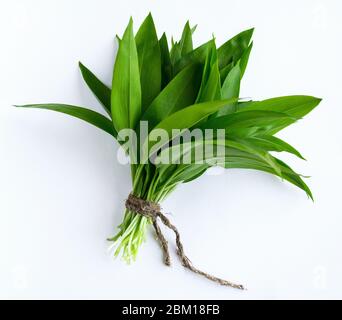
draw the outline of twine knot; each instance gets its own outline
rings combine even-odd
[[[195,273],[203,276],[210,280],[222,285],[244,290],[243,286],[214,276],[195,268],[189,258],[185,255],[183,245],[180,239],[180,235],[177,228],[175,227],[165,215],[161,213],[161,208],[159,204],[154,202],[142,199],[136,196],[131,193],[127,199],[125,203],[126,208],[131,211],[151,219],[154,228],[158,239],[162,248],[163,253],[164,257],[164,262],[167,266],[171,266],[171,260],[169,252],[168,243],[163,234],[158,224],[158,217],[162,222],[163,224],[174,232],[176,237],[177,253],[183,266],[188,269]]]

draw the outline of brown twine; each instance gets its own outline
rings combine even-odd
[[[158,217],[162,222],[163,224],[174,232],[176,237],[177,253],[180,259],[183,266],[188,269],[195,273],[203,276],[210,280],[222,285],[244,290],[244,286],[236,284],[229,281],[218,278],[200,270],[194,267],[184,252],[183,246],[180,239],[180,235],[177,229],[164,214],[161,213],[161,208],[159,204],[154,202],[145,200],[140,198],[136,196],[131,193],[126,201],[125,205],[127,209],[151,219],[158,239],[162,248],[163,253],[164,257],[164,262],[167,266],[171,266],[171,261],[168,247],[168,243],[161,231],[157,221]]]

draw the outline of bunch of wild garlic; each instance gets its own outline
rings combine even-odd
[[[177,154],[178,161],[167,163],[158,163],[151,161],[151,153],[155,156],[171,152],[175,145],[171,143],[176,140],[171,134],[174,129],[179,129],[180,134],[187,129],[204,131],[210,129],[224,129],[223,138],[216,135],[204,140],[205,144],[216,144],[224,147],[225,155],[219,162],[226,168],[240,168],[260,170],[280,177],[302,189],[312,198],[310,190],[299,175],[286,164],[274,156],[270,152],[287,152],[303,158],[295,148],[275,136],[276,133],[304,116],[319,104],[320,99],[304,95],[278,97],[261,101],[239,101],[240,83],[245,71],[252,47],[251,39],[254,29],[243,31],[217,48],[215,38],[193,49],[192,33],[196,30],[186,23],[180,41],[172,41],[170,50],[165,32],[159,40],[151,14],[149,14],[140,27],[135,36],[133,32],[133,21],[130,21],[121,39],[117,37],[119,45],[115,63],[111,88],[102,83],[94,74],[83,65],[79,64],[84,80],[107,112],[106,116],[85,108],[62,104],[44,104],[26,105],[22,107],[39,108],[62,112],[89,122],[116,138],[129,155],[132,179],[132,193],[139,198],[160,203],[181,183],[186,183],[199,177],[210,167],[219,163],[211,160],[216,158],[215,153],[200,163],[193,161],[185,163],[179,161],[186,153],[191,155],[198,145],[190,141],[177,140],[182,148]],[[134,259],[145,237],[146,230],[150,223],[150,219],[127,209],[118,233],[111,239],[116,247],[115,255],[122,254],[127,261]],[[121,132],[128,128],[137,134],[141,133],[141,122],[148,123],[147,137],[143,142],[139,136],[134,149],[131,141],[127,142]],[[170,137],[161,143],[152,143],[150,138],[156,130],[164,130]],[[149,158],[146,162],[146,149]]]

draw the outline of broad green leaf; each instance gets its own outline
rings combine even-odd
[[[239,64],[237,64],[229,73],[226,78],[222,86],[221,90],[221,94],[223,99],[238,98],[239,96],[240,88],[241,72]],[[221,116],[229,114],[235,112],[237,107],[238,102],[235,102],[220,109],[215,116]]]
[[[138,54],[142,100],[142,113],[148,107],[153,100],[159,93],[161,89],[161,54],[157,35],[153,19],[151,14],[149,14],[144,21],[139,29],[135,39]]]
[[[256,110],[254,111],[248,111],[237,113],[230,114],[210,119],[206,122],[201,125],[201,129],[211,129],[225,128],[229,138],[230,135],[235,136],[249,136],[259,134],[263,134],[271,129],[280,122],[292,123],[296,121],[294,118],[284,113],[279,112],[265,111]],[[236,99],[232,99],[231,101],[236,101]]]
[[[217,54],[215,44],[215,42],[212,42],[212,46],[209,52],[205,63],[200,90],[197,97],[196,101],[197,103],[202,102],[217,100],[221,99],[220,84],[220,76],[218,66]]]
[[[239,61],[239,65],[241,70],[241,80],[243,76],[247,67],[247,66],[249,59],[251,51],[253,46],[253,42],[251,42],[251,43],[248,47],[244,52]]]
[[[182,69],[191,64],[203,64],[205,63],[208,52],[212,46],[214,39],[212,39],[199,47],[190,52],[184,56],[175,64],[174,69],[174,74],[176,74],[182,70]]]
[[[268,135],[261,135],[259,136],[251,137],[247,139],[247,141],[254,144],[263,149],[267,151],[286,152],[290,153],[304,160],[305,160],[303,156],[300,154],[298,150],[297,150],[289,144],[282,140],[274,136]]]
[[[175,164],[180,163],[185,164],[185,157],[188,157],[187,160],[190,164],[197,164],[197,159],[202,165],[204,158],[198,159],[193,156],[195,151],[201,148],[202,150],[205,143],[209,144],[214,142],[200,139],[193,141],[183,141],[180,143],[174,143],[169,146],[165,147],[158,153],[159,161],[162,161],[162,163],[171,163]],[[202,152],[200,155],[202,156]]]
[[[169,115],[181,109],[194,103],[199,87],[199,83],[201,71],[201,67],[198,65],[191,65],[180,72],[164,89],[156,98],[152,103],[143,116],[142,119],[148,121],[151,129]]]
[[[252,47],[253,47],[253,42],[251,42],[251,43],[248,47],[243,53],[240,59],[236,62],[233,61],[231,62],[221,69],[220,70],[221,81],[223,81],[231,71],[234,67],[234,66],[239,65],[240,69],[240,78],[242,79],[243,76],[245,72],[248,62]]]
[[[180,42],[180,46],[181,56],[183,56],[192,51],[193,51],[192,32],[192,31],[190,27],[189,22],[188,20],[184,27],[182,34],[182,36]]]
[[[118,131],[125,128],[135,128],[140,118],[141,112],[141,92],[138,57],[133,32],[133,23],[131,18],[129,24],[120,43],[114,67],[111,100],[111,106],[113,122],[116,129]]]
[[[220,109],[224,105],[233,101],[233,99],[229,100],[220,100],[201,103],[192,105],[182,109],[179,111],[170,115],[159,123],[154,129],[164,129],[171,137],[172,129],[185,129],[190,128],[200,121],[204,118]]]
[[[264,162],[273,169],[276,174],[281,177],[282,173],[281,169],[277,163],[274,159],[268,152],[263,150],[257,146],[254,145],[245,140],[240,139],[238,140],[228,140],[228,138],[225,142],[226,146],[229,147],[237,149],[251,154],[258,158],[260,160]]]
[[[251,154],[236,149],[230,148],[227,152],[228,154],[225,165],[226,168],[235,168],[252,169],[265,172],[279,176],[277,172],[265,162],[261,159],[259,159]],[[274,157],[273,158],[279,167],[281,171],[281,178],[286,180],[305,191],[308,196],[313,199],[311,191],[302,179],[299,174],[293,171],[290,167],[280,160]]]
[[[221,46],[218,50],[219,69],[224,80],[231,69],[238,61],[242,57],[249,45],[254,29],[251,29],[244,31],[234,37]],[[174,72],[177,73],[187,65],[191,63],[199,63],[204,64],[209,50],[214,40],[210,40],[199,47],[190,52],[179,60],[176,64],[174,68]]]
[[[154,127],[150,134],[150,137],[153,133],[153,130],[163,129],[168,136],[168,141],[162,141],[165,144],[171,139],[177,138],[177,135],[173,134],[173,129],[179,129],[178,135],[180,134],[185,130],[191,127],[219,109],[224,105],[233,101],[229,100],[219,100],[217,101],[213,101],[196,104],[192,105],[170,115],[166,118],[161,121],[158,125]],[[142,150],[145,150],[145,146],[147,145],[149,151],[153,146],[153,142],[149,140],[144,143]],[[148,155],[150,156],[159,150],[154,148],[155,150]],[[143,161],[145,161],[147,154],[143,155]]]
[[[172,77],[172,68],[169,50],[166,34],[164,32],[159,42],[161,57],[161,70],[162,78],[161,89],[165,88],[167,84],[171,81]]]
[[[320,103],[321,99],[310,96],[302,96],[299,95],[295,96],[287,96],[269,99],[261,101],[252,102],[237,111],[241,113],[254,110],[258,110],[280,112],[285,113],[292,117],[299,119],[303,117],[310,112]],[[287,121],[281,122],[281,121],[273,126],[271,130],[267,131],[267,134],[272,135],[291,124]]]
[[[204,140],[200,139],[195,141],[188,141],[179,145],[173,145],[160,151],[160,159],[172,161],[172,163],[183,163],[185,162],[193,164],[205,164],[209,165],[215,163],[213,160],[223,161],[224,154],[215,153],[215,148],[213,147],[210,153],[204,152],[205,148],[204,145],[207,144],[212,146],[216,145],[220,145],[226,148],[233,148],[250,154],[257,159],[261,160],[271,167],[281,177],[281,171],[277,163],[274,159],[268,152],[246,140],[240,139],[230,140],[232,139],[218,140]]]
[[[78,118],[87,122],[97,127],[110,134],[115,138],[117,137],[117,133],[113,127],[111,120],[101,114],[91,110],[81,107],[71,105],[59,104],[33,104],[29,105],[19,105],[15,107],[34,108],[43,109],[55,111],[66,114]]]
[[[174,42],[172,38],[172,47],[170,53],[171,63],[174,68],[182,59],[185,56],[189,53],[193,51],[192,34],[193,31],[190,27],[189,22],[187,22],[184,27],[182,34],[181,40],[178,42]],[[181,69],[178,69],[177,72],[178,73]]]
[[[234,162],[235,167],[245,167],[246,161],[254,169],[265,170],[278,176],[288,178],[294,175],[297,175],[296,179],[300,178],[293,170],[286,167],[266,151],[251,142],[247,140],[226,140],[220,141],[213,140],[207,141],[193,141],[184,143],[180,145],[174,145],[161,151],[160,155],[161,159],[172,159],[173,163],[181,163],[178,167],[185,168],[188,166],[193,166],[195,168],[202,164],[203,170],[211,166],[219,163],[223,164],[222,154],[216,155],[212,153],[209,154],[203,153],[203,147],[203,143],[214,144],[220,144],[226,147],[226,162]],[[168,164],[158,164],[158,170],[165,171]],[[203,158],[197,159],[195,156],[198,149],[202,150],[200,154]],[[173,175],[179,175],[179,169],[171,171]],[[186,164],[183,163],[185,156],[190,163]],[[213,160],[218,160],[218,163]],[[184,176],[183,175],[181,180],[183,180]]]
[[[111,89],[109,88],[104,84],[86,67],[80,62],[79,63],[79,67],[81,71],[84,80],[90,89],[101,104],[104,108],[107,113],[111,116]]]
[[[221,46],[218,50],[219,68],[221,69],[228,65],[230,62],[236,63],[241,57],[246,49],[248,48],[254,29],[249,29],[240,33],[229,40]]]
[[[236,165],[240,162],[243,162],[247,160],[252,164],[254,165],[267,167],[269,169],[269,173],[275,174],[276,175],[280,177],[285,173],[289,174],[293,174],[293,170],[285,167],[281,164],[279,162],[276,158],[269,154],[269,157],[272,157],[273,161],[277,165],[278,169],[276,171],[272,166],[271,167],[267,161],[261,157],[260,158],[257,154],[251,153],[240,148],[239,149],[230,147],[226,147],[226,164],[230,162],[234,162]],[[280,176],[278,172],[279,170],[281,171],[281,175]]]

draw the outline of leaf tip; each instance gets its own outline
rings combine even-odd
[[[312,96],[307,96],[307,98],[311,98],[316,104],[315,106],[317,106],[323,99],[323,98]]]
[[[251,28],[246,30],[246,32],[250,34],[250,36],[251,38],[255,30],[255,27],[251,27]]]
[[[316,100],[318,104],[323,100],[323,98],[315,97]]]
[[[143,22],[143,24],[145,23],[150,24],[154,24],[153,16],[152,15],[151,10],[146,17]]]
[[[128,29],[132,29],[133,27],[133,18],[134,17],[130,16],[129,22],[127,28]]]
[[[311,200],[314,204],[315,200],[311,191],[309,191],[311,190],[307,191],[307,195],[310,200]]]

